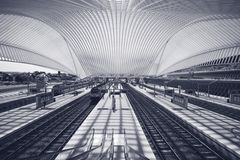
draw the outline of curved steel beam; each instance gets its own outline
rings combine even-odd
[[[236,44],[232,44],[225,46],[223,46],[206,51],[202,52],[201,52],[197,54],[186,58],[181,60],[182,61],[179,61],[171,65],[167,68],[164,70],[168,70],[167,69],[176,65],[192,58],[200,56],[206,54],[213,52],[227,49],[236,48],[240,47],[240,43],[234,43]]]
[[[221,14],[221,17],[212,17],[214,16],[205,17],[198,19],[195,20],[190,22],[181,28],[177,31],[170,37],[169,37],[164,46],[160,59],[158,63],[158,68],[157,66],[156,74],[158,73],[161,61],[163,56],[168,43],[169,43],[170,40],[183,30],[186,29],[186,28],[199,23],[203,22],[214,21],[221,20],[236,19],[240,19],[240,16],[231,16],[233,15],[225,16],[226,15],[222,16]],[[169,65],[168,69],[170,67]],[[167,69],[166,67],[165,71]]]
[[[15,63],[24,64],[33,65],[46,68],[56,70],[58,71],[59,70],[63,72],[67,72],[66,71],[58,68],[51,67],[47,67],[43,65],[39,64],[36,64],[28,62],[24,62],[16,61],[17,60],[13,61],[1,60],[0,61],[7,62]]]
[[[58,64],[64,68],[65,68],[70,71],[72,70],[67,67],[63,65],[55,60],[43,55],[33,51],[29,50],[16,46],[9,44],[3,43],[5,42],[0,42],[0,45],[12,48],[18,49],[26,52],[35,54],[39,56],[54,62],[57,64]],[[58,68],[53,68],[55,69],[59,70],[58,69]],[[35,64],[33,63],[28,63],[31,64]],[[45,67],[47,67],[46,65]],[[52,68],[54,67],[50,67]]]
[[[39,18],[36,18],[36,17],[25,14],[18,12],[14,12],[14,15],[12,12],[8,12],[4,11],[5,12],[0,12],[0,14],[9,15],[13,15],[26,17],[32,19],[33,19],[40,22],[44,24],[50,28],[54,30],[62,37],[65,42],[70,54],[72,58],[72,59],[75,69],[76,75],[77,73],[77,71],[75,62],[73,58],[72,52],[70,50],[70,45],[68,41],[66,39],[61,33],[45,22]],[[80,65],[82,66],[78,59],[77,59]],[[73,52],[75,55],[77,57],[76,53],[74,52]],[[86,72],[84,69],[85,75],[86,73]],[[85,69],[83,67],[81,68]]]

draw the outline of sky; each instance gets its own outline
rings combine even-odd
[[[58,71],[54,70],[47,68],[34,65],[20,63],[16,63],[10,62],[0,61],[0,72],[26,72],[43,71],[47,73],[58,73],[56,72]]]

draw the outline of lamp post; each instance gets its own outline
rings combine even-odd
[[[155,87],[156,86],[154,82],[154,98],[156,96]]]
[[[181,94],[181,85],[178,85],[179,94]]]
[[[66,79],[63,83],[63,96],[65,96],[65,91],[66,87],[65,89],[66,85]]]
[[[211,82],[208,84],[208,97],[210,97],[210,85],[218,81],[219,80],[215,80]]]
[[[46,100],[47,96],[46,93],[47,95],[47,86],[48,78],[46,74],[44,74],[44,80],[43,78],[44,82],[44,92],[45,90],[44,97],[44,109],[46,105]]]
[[[197,94],[199,98],[200,94],[200,90],[199,92],[200,88],[199,83],[197,83]]]
[[[30,79],[30,73],[28,71],[27,78],[28,81],[27,86],[27,97],[30,93],[30,82],[29,77]]]

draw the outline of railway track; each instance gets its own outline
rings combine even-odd
[[[25,127],[6,137],[0,138],[0,150],[1,160],[32,159],[30,160],[38,159],[45,160],[50,160],[56,158],[57,154],[64,146],[88,115],[94,107],[90,102],[89,94],[85,95],[67,105],[66,105],[37,120]]]
[[[234,119],[240,121],[240,110],[224,106],[224,105],[217,104],[212,102],[205,101],[200,99],[188,96],[188,102],[197,106],[214,112],[220,114]],[[157,92],[164,93],[163,91],[159,89],[155,89]],[[154,90],[154,88],[149,86],[145,86],[147,85],[144,86],[150,89]],[[170,94],[169,96],[171,96]]]
[[[140,93],[134,90],[130,87],[126,85],[122,85],[130,91],[127,94],[128,98],[145,133],[149,141],[155,155],[157,159],[170,160],[200,160],[204,159],[209,160],[216,160],[225,159],[220,155],[219,155],[214,151],[212,150],[199,139],[173,118],[167,110],[158,104],[147,97],[145,97]]]

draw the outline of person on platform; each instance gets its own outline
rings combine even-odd
[[[112,97],[112,109],[114,113],[116,110],[116,101],[114,95]]]

